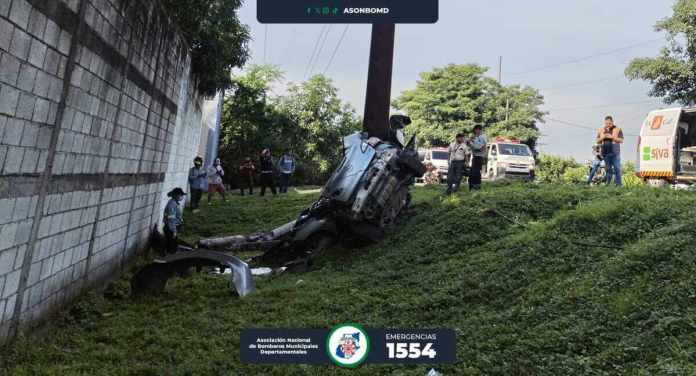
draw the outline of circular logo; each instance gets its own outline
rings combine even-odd
[[[327,337],[326,348],[327,353],[332,361],[338,366],[351,368],[356,367],[362,363],[367,357],[369,350],[370,342],[366,331],[358,324],[347,323],[338,325],[333,328]]]

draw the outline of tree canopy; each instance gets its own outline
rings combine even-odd
[[[543,97],[534,88],[515,86],[502,86],[494,79],[484,76],[488,69],[475,64],[459,65],[452,64],[442,68],[436,68],[430,72],[422,73],[414,89],[404,91],[399,98],[393,101],[393,107],[407,113],[414,122],[408,129],[415,133],[420,143],[428,145],[444,145],[449,144],[457,132],[471,132],[474,126],[478,124],[482,125],[489,137],[504,136],[517,138],[534,149],[540,133],[535,124],[542,120],[544,114],[538,107],[543,104]]]
[[[237,10],[242,6],[243,0],[162,0],[162,3],[172,16],[182,31],[191,48],[192,62],[192,71],[198,78],[198,91],[211,96],[217,91],[231,88],[230,72],[233,67],[242,67],[249,57],[248,42],[250,38],[248,27],[240,22],[237,16]]]
[[[637,58],[630,63],[625,72],[626,76],[632,80],[638,79],[648,81],[653,85],[649,95],[656,97],[662,97],[666,103],[676,103],[689,104],[696,101],[696,0],[677,0],[673,8],[673,15],[658,22],[655,27],[656,31],[667,33],[667,44],[661,51],[659,56],[651,58]]]
[[[321,75],[312,76],[307,82],[288,84],[284,95],[274,95],[269,88],[280,86],[284,74],[276,67],[265,65],[249,67],[244,74],[234,78],[232,88],[225,97],[221,126],[220,157],[229,166],[235,166],[246,156],[256,159],[261,149],[270,148],[276,158],[285,150],[292,150],[298,161],[297,177],[303,182],[312,183],[320,183],[324,181],[341,159],[341,137],[361,128],[359,119],[352,108],[338,97],[338,91],[329,78]]]

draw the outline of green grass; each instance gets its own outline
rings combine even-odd
[[[21,338],[0,355],[1,369],[10,374],[186,374],[275,375],[374,374],[424,375],[430,367],[365,365],[353,371],[327,366],[260,366],[239,363],[239,330],[252,327],[327,328],[342,322],[356,322],[372,328],[448,327],[458,332],[457,364],[435,367],[446,375],[519,375],[696,374],[696,194],[643,188],[627,189],[512,184],[488,186],[482,192],[442,198],[440,188],[418,188],[413,192],[417,213],[381,244],[359,249],[335,249],[320,259],[315,270],[302,274],[285,274],[257,280],[257,292],[241,300],[231,295],[226,278],[202,274],[171,281],[165,294],[150,299],[130,300],[126,279],[118,281],[108,296],[89,294],[54,319],[39,338]],[[293,218],[318,195],[294,193],[278,197],[236,197],[230,202],[206,207],[194,217],[186,216],[185,240],[196,241],[196,237],[249,232],[273,227]]]

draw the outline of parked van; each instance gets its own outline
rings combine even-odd
[[[489,143],[487,147],[487,159],[483,168],[482,174],[487,180],[510,179],[521,179],[530,181],[534,179],[535,173],[535,160],[531,149],[526,145],[521,143],[517,140],[501,138],[497,138],[494,143]]]
[[[649,113],[643,123],[638,142],[637,170],[636,174],[652,185],[659,186],[671,184],[696,182],[696,107],[680,108],[656,110]]]
[[[448,148],[434,147],[435,148],[426,149],[422,150],[422,159],[424,164],[430,163],[434,166],[438,173],[441,181],[442,182],[446,181],[448,172],[449,164],[449,157]]]

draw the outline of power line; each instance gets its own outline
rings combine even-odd
[[[336,46],[333,51],[329,60],[323,72],[324,76],[326,74],[334,59],[344,39],[349,28],[350,24],[347,24],[344,29],[338,41]]]
[[[313,51],[311,55],[304,74],[305,79],[306,79],[309,73],[310,68],[314,60],[321,38],[323,37],[328,25],[323,25],[321,30],[320,31],[316,42],[315,43]]]
[[[332,28],[332,23],[328,28],[326,33],[325,36],[321,42],[314,61],[310,69],[310,75],[314,72],[316,65],[318,62],[320,58],[322,52]]]
[[[640,104],[650,103],[654,103],[654,100],[650,99],[652,100],[647,100],[631,102],[616,103],[610,104],[596,105],[576,107],[556,108],[547,109],[547,111],[568,111],[588,109],[615,107],[631,105]]]
[[[578,63],[598,57],[602,57],[627,50],[664,40],[664,38],[658,38],[650,40],[625,46],[621,47],[611,50],[594,54],[573,59],[562,62],[552,64],[538,67],[529,70],[511,74],[511,76],[518,76],[556,68],[565,65]]]
[[[290,51],[293,46],[294,46],[297,33],[297,26],[293,27],[293,28],[291,32],[290,42],[288,42],[284,51],[284,55],[283,56],[288,58],[288,60],[291,60],[297,54],[291,54]]]
[[[595,132],[600,128],[598,127],[593,127],[566,121],[553,118],[545,118],[545,120],[565,125],[571,127],[582,129],[590,130],[594,132]],[[624,132],[624,136],[634,137],[638,137],[640,135],[629,133]]]
[[[624,77],[624,73],[619,75],[617,75],[606,77],[600,79],[578,82],[570,83],[562,85],[544,88],[538,90],[543,91],[555,91],[564,89],[569,88],[585,86],[594,84],[598,83],[602,83],[617,79],[617,78]]]
[[[267,48],[268,30],[268,24],[265,24],[264,31],[264,42],[263,59],[263,63],[266,64],[267,60]]]

